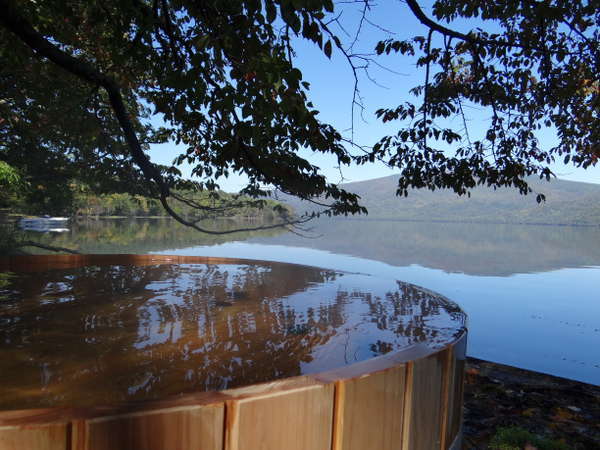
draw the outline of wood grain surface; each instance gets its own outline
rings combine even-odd
[[[406,366],[401,364],[395,367],[371,374],[347,380],[341,380],[336,383],[336,415],[334,423],[334,441],[333,450],[362,450],[366,449],[391,450],[401,450],[402,444],[402,433],[404,406]]]
[[[331,446],[334,391],[333,383],[328,385],[317,383],[313,385],[294,389],[257,394],[244,398],[227,401],[226,438],[225,450],[329,450]]]
[[[408,363],[405,403],[405,411],[403,433],[403,450],[431,450],[441,448],[442,418],[442,395],[446,361],[449,348],[427,357]]]
[[[190,407],[147,414],[142,413],[129,416],[113,417],[92,420],[87,423],[85,450],[201,450],[222,450],[223,443],[224,406],[216,405]]]
[[[467,336],[465,333],[449,351],[448,392],[448,402],[445,411],[447,415],[443,444],[444,448],[449,448],[460,430],[462,423],[463,408],[464,374],[466,362],[466,352]]]
[[[67,443],[69,425],[64,423],[60,424],[51,424],[42,426],[20,427],[0,427],[0,450],[68,450]]]

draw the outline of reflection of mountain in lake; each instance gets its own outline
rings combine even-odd
[[[482,223],[529,224],[600,225],[600,184],[574,182],[556,179],[550,182],[532,178],[527,180],[534,192],[546,194],[546,201],[540,204],[536,203],[535,194],[523,196],[514,188],[495,189],[480,186],[473,189],[470,197],[464,196],[459,197],[451,190],[411,190],[407,198],[396,196],[399,175],[343,184],[344,188],[359,195],[360,201],[369,211],[369,218],[380,219],[471,222]],[[289,204],[297,211],[312,210],[314,206],[287,196],[281,196],[281,200]]]
[[[600,266],[600,228],[495,224],[408,222],[388,220],[323,219],[310,223],[317,238],[307,238],[280,230],[271,230],[260,233],[240,233],[218,236],[202,234],[167,219],[154,220],[106,220],[75,225],[70,233],[35,235],[36,239],[45,244],[76,249],[83,253],[144,253],[213,245],[231,241],[247,240],[251,242],[311,248],[376,260],[398,266],[416,264],[449,272],[459,272],[477,275],[506,276],[517,273],[543,272],[569,267]],[[255,259],[265,258],[258,249]]]
[[[321,236],[310,240],[293,234],[287,234],[269,238],[253,238],[250,242],[312,248],[375,260],[398,266],[417,264],[425,267],[477,275],[508,276],[517,273],[543,272],[569,267],[600,266],[600,228],[490,224],[406,222],[375,220],[332,220],[324,219],[315,222],[312,234]]]

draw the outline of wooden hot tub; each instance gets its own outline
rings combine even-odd
[[[465,316],[455,304],[431,292],[406,283],[291,264],[220,258],[153,255],[57,255],[12,257],[0,260],[0,450],[335,450],[440,449],[459,448],[466,337]]]

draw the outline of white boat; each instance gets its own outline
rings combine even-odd
[[[20,219],[20,223],[61,223],[66,222],[70,219],[66,217],[54,217],[46,215],[43,216],[30,218],[26,218],[24,217]]]
[[[65,226],[69,219],[66,217],[62,217],[40,216],[42,217],[26,218],[21,218],[19,222],[19,226],[22,230],[44,232],[65,232],[70,230]]]

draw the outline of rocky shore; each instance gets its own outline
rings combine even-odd
[[[548,448],[563,448],[589,450],[600,449],[600,387],[552,376],[471,358],[468,358],[466,371],[465,386],[464,434],[463,449],[490,449],[490,442],[499,430],[516,427],[553,442]],[[532,442],[522,447],[527,450],[539,449]]]

